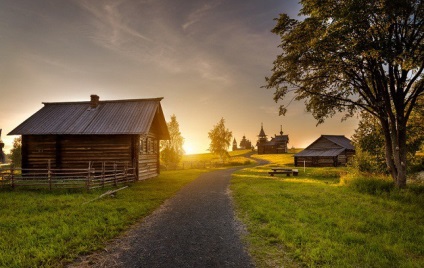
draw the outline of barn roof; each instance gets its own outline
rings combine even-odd
[[[351,140],[347,138],[343,135],[322,135],[321,137],[325,138],[347,149],[353,150],[355,149],[351,142]]]
[[[340,154],[346,150],[354,150],[354,146],[352,145],[350,140],[343,135],[322,135],[302,151],[293,156],[299,157],[314,156],[326,156],[331,157],[336,156]],[[314,144],[321,140],[321,139],[325,139],[331,142],[336,145],[336,147],[322,148],[313,148]]]
[[[345,152],[345,148],[341,148],[337,149],[306,149],[294,155],[298,157],[317,156],[326,156],[330,157],[337,156],[343,152],[344,150]]]
[[[128,134],[147,134],[153,126],[160,139],[169,139],[169,134],[166,123],[160,103],[163,98],[143,99],[113,100],[99,101],[98,96],[92,95],[92,101],[76,102],[66,102],[44,103],[44,107],[34,114],[21,124],[9,133],[9,135],[105,135]],[[97,97],[97,101],[93,106],[93,97]]]

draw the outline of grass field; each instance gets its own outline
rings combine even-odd
[[[107,240],[117,235],[133,223],[150,213],[183,186],[196,178],[206,170],[165,171],[157,178],[135,183],[128,188],[117,192],[115,197],[106,197],[86,204],[107,190],[87,192],[77,191],[72,192],[66,191],[58,192],[18,190],[13,192],[0,190],[0,267],[59,267],[75,258],[79,254],[84,254],[102,248]]]
[[[249,250],[259,267],[424,267],[424,191],[413,191],[409,189],[400,191],[391,188],[387,191],[368,193],[359,191],[354,187],[350,187],[353,179],[347,168],[306,168],[305,172],[299,167],[299,177],[270,177],[267,173],[271,166],[279,165],[291,166],[293,162],[292,155],[255,155],[253,156],[271,161],[269,165],[241,170],[233,175],[231,188],[239,218],[245,223],[248,233],[246,240],[249,245]]]
[[[251,159],[244,156],[252,151],[250,150],[239,150],[235,151],[229,151],[230,158],[225,161],[227,162],[223,163],[222,162],[217,155],[211,153],[184,155],[180,164],[180,165],[190,166],[190,163],[211,163],[220,164],[217,166],[227,166],[248,165],[253,163]]]

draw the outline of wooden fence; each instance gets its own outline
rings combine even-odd
[[[4,169],[0,170],[0,188],[9,187],[13,188],[20,187],[24,187],[34,189],[69,189],[84,188],[88,190],[102,187],[113,186],[134,182],[136,179],[135,168],[128,168],[128,164],[120,165],[124,168],[120,169],[117,168],[119,163],[115,162],[111,163],[101,162],[101,168],[93,169],[93,163],[89,162],[87,169],[52,169],[49,164],[47,169],[31,169],[13,168],[13,166],[8,169]]]

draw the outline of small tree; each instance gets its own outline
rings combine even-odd
[[[208,136],[211,140],[209,148],[210,151],[215,154],[218,155],[223,163],[229,156],[228,149],[230,145],[232,136],[232,132],[225,128],[225,122],[224,118],[221,118],[217,125],[214,126],[212,130],[208,133]]]
[[[178,165],[181,160],[184,153],[183,147],[184,139],[181,135],[179,128],[179,123],[178,123],[175,115],[171,115],[171,121],[167,123],[168,129],[170,136],[170,140],[165,140],[161,141],[161,159],[164,165],[168,168],[175,169]]]
[[[11,150],[11,160],[12,164],[16,167],[21,167],[22,159],[22,155],[21,151],[22,145],[22,138],[20,137],[16,138],[15,138],[13,143],[13,147]]]
[[[366,112],[362,112],[358,127],[355,131],[355,133],[352,137],[352,140],[355,146],[356,153],[353,162],[355,168],[362,172],[383,173],[387,173],[387,167],[385,163],[384,138],[381,127],[378,120]]]

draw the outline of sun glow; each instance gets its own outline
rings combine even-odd
[[[185,152],[185,154],[193,154],[195,153],[195,149],[193,145],[191,143],[185,142],[183,146],[183,148]]]

